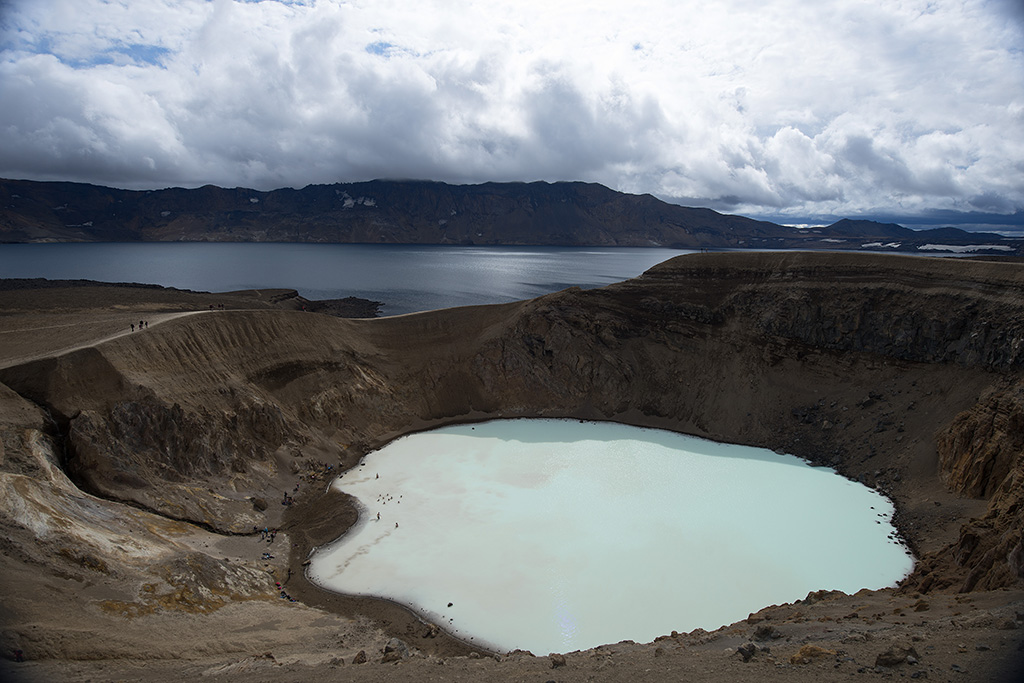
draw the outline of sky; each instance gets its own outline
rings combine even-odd
[[[455,182],[580,180],[678,203],[796,223],[842,217],[877,217],[916,224],[1011,224],[1024,231],[1024,0],[701,0],[514,0],[351,0],[0,0],[0,177],[85,182],[134,189],[215,185],[264,189],[383,178]]]

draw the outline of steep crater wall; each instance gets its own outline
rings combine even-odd
[[[929,547],[911,584],[923,590],[1005,586],[1021,581],[1020,486],[1019,430],[1024,421],[1017,389],[1024,280],[1017,265],[841,254],[701,254],[673,259],[636,279],[598,290],[569,290],[522,303],[446,310],[379,320],[341,320],[296,311],[227,312],[182,319],[84,351],[0,371],[0,381],[57,415],[67,444],[66,467],[84,488],[231,533],[264,525],[267,489],[282,471],[300,472],[307,452],[343,468],[397,435],[452,422],[520,416],[560,416],[613,420],[792,452],[878,487],[896,498],[910,542]],[[935,519],[931,498],[952,505],[957,494],[992,499],[989,515],[969,531],[955,518]]]

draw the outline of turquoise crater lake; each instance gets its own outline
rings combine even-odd
[[[674,630],[712,629],[741,619],[764,606],[794,601],[817,589],[848,591],[891,586],[909,573],[914,561],[891,526],[892,503],[875,491],[799,459],[762,449],[723,444],[665,431],[594,422],[522,419],[453,426],[404,437],[367,456],[362,464],[331,484],[358,499],[361,520],[341,539],[315,552],[308,571],[313,582],[338,592],[388,598],[407,605],[466,640],[499,651],[566,652],[629,639],[644,643]]]

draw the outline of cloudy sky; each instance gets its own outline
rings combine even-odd
[[[1024,4],[1019,0],[634,0],[488,0],[0,0],[0,177],[73,180],[128,188],[193,187],[208,183],[263,189],[378,178],[419,178],[452,182],[584,180],[691,205],[800,222],[808,217],[941,215],[949,223],[1024,210]]]

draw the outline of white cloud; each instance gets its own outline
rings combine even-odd
[[[309,0],[305,2],[16,0],[3,6],[3,49],[0,59],[0,176],[60,178],[136,187],[207,183],[269,187],[385,177],[415,177],[454,181],[579,179],[746,212],[785,215],[891,213],[946,209],[1011,211],[1024,205],[1024,61],[1020,48],[1024,20],[1009,0],[828,2],[730,0],[713,4],[656,0],[626,5],[607,2],[404,2]]]

